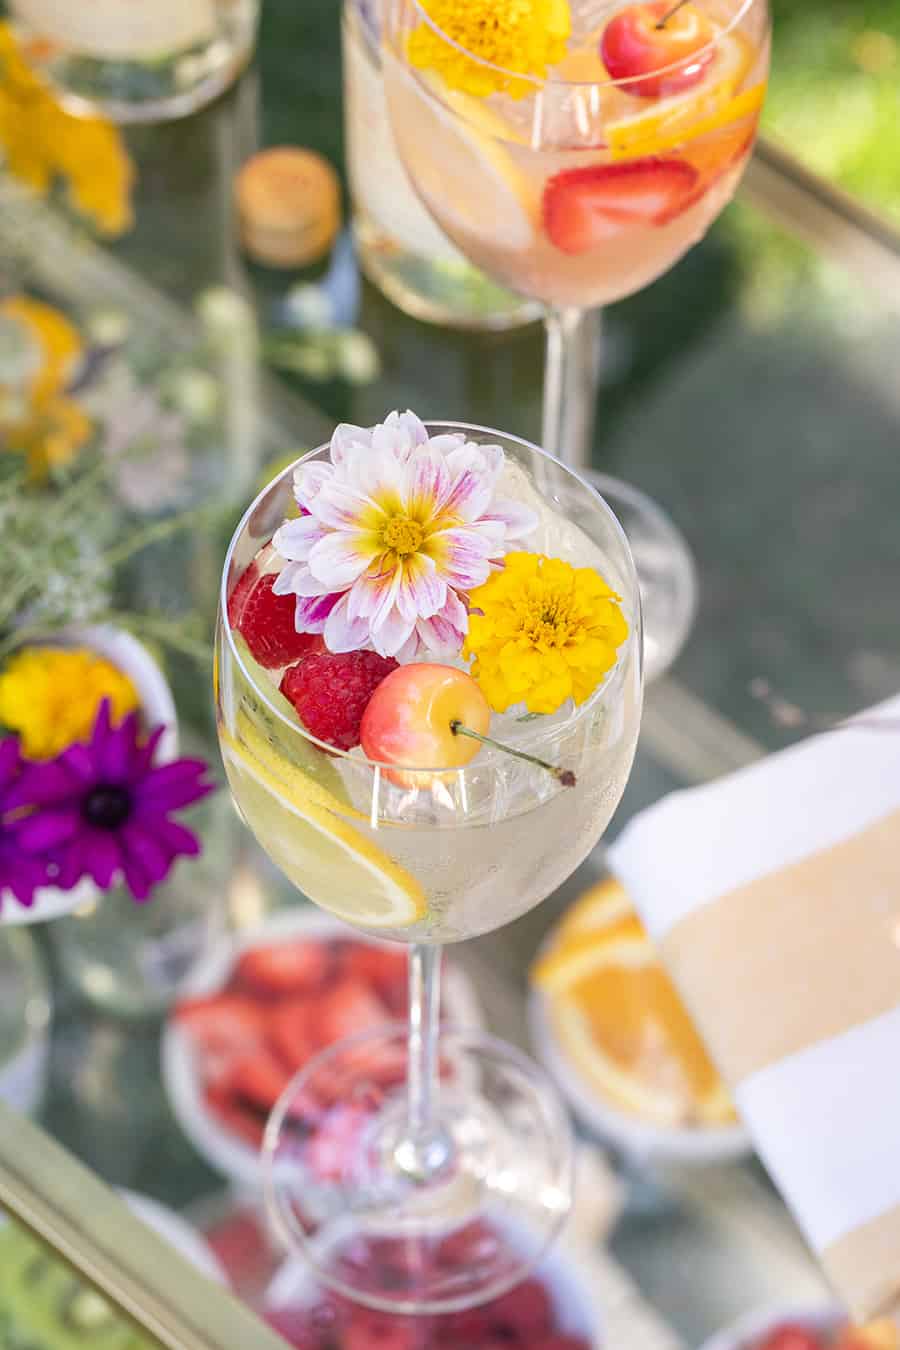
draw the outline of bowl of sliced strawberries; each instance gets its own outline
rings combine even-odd
[[[826,1304],[812,1307],[779,1307],[757,1310],[716,1334],[703,1345],[702,1350],[900,1350],[900,1333],[893,1322],[881,1321],[861,1327],[850,1324],[844,1311],[839,1306]]]
[[[263,925],[223,940],[192,971],[170,1012],[162,1043],[162,1069],[169,1100],[181,1128],[203,1157],[230,1179],[254,1187],[260,1182],[259,1154],[266,1121],[281,1092],[314,1055],[340,1039],[390,1022],[403,1023],[407,1011],[406,953],[405,946],[364,938],[338,921],[304,906],[277,913]],[[479,1027],[483,1018],[470,981],[456,966],[445,970],[443,1012],[448,1022],[458,1026]]]

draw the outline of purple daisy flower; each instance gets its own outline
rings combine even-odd
[[[70,745],[55,760],[28,766],[14,797],[20,806],[36,808],[19,825],[21,843],[31,852],[44,854],[54,861],[54,884],[68,891],[87,875],[104,891],[121,875],[136,900],[144,901],[156,885],[164,880],[178,855],[196,856],[201,850],[195,835],[171,817],[174,812],[205,797],[215,786],[202,780],[209,769],[203,760],[183,759],[156,766],[153,761],[164,727],[157,727],[147,740],[142,739],[137,714],[130,714],[115,728],[111,725],[109,700],[102,701],[89,742]]]
[[[22,770],[22,761],[17,737],[11,736],[0,741],[0,907],[4,892],[9,891],[21,905],[27,908],[33,904],[35,891],[49,882],[48,863],[43,857],[33,856],[23,847],[22,832],[23,821],[10,814],[17,804],[15,799]]]

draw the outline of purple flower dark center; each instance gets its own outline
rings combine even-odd
[[[84,799],[82,805],[82,814],[86,821],[94,827],[113,831],[121,827],[129,817],[132,809],[131,795],[126,788],[118,785],[109,785],[99,784],[90,791]]]

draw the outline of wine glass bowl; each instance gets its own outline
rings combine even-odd
[[[696,0],[715,25],[709,47],[693,55],[698,77],[684,88],[684,62],[654,75],[654,96],[646,96],[646,78],[612,79],[601,57],[602,33],[622,4],[599,6],[592,0],[571,0],[572,31],[563,51],[542,77],[502,69],[467,48],[440,28],[420,0],[392,0],[386,28],[385,84],[397,145],[412,183],[443,230],[472,262],[496,280],[551,307],[584,309],[611,303],[643,289],[676,262],[701,237],[734,194],[752,151],[770,61],[766,0]]]
[[[564,788],[546,772],[486,746],[465,768],[420,768],[374,763],[359,752],[340,752],[309,735],[277,688],[278,672],[262,672],[229,622],[229,604],[240,579],[291,509],[292,465],[259,495],[237,530],[225,565],[217,641],[217,711],[221,748],[231,791],[242,815],[267,853],[308,898],[360,929],[404,941],[450,943],[480,935],[514,920],[555,891],[595,845],[620,799],[630,768],[640,716],[641,626],[638,590],[628,544],[611,510],[585,482],[526,442],[488,430],[464,427],[467,437],[504,447],[508,491],[537,511],[539,524],[530,542],[535,549],[582,566],[597,566],[620,596],[631,631],[613,669],[588,700],[547,717],[523,718],[520,712],[492,716],[492,734],[513,746],[574,772],[575,787]],[[305,463],[327,458],[328,446],[304,456]],[[432,434],[459,429],[456,424],[430,424]]]

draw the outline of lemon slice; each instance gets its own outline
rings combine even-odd
[[[646,1120],[662,1126],[675,1127],[685,1124],[686,1104],[680,1095],[669,1093],[621,1067],[594,1040],[589,1020],[575,1001],[562,997],[552,1005],[551,1016],[557,1038],[577,1069],[602,1097]]]
[[[606,122],[605,133],[613,161],[655,154],[750,114],[761,107],[765,94],[764,82],[735,97],[735,91],[747,75],[754,61],[754,47],[742,33],[733,32],[721,35],[717,43],[718,50],[701,84],[679,94],[653,101],[651,105],[631,114]]]
[[[440,224],[451,233],[455,231],[497,249],[518,253],[531,247],[534,237],[532,193],[527,180],[514,163],[504,144],[521,140],[513,128],[482,101],[458,90],[450,90],[431,72],[419,72],[420,78],[433,92],[433,97],[423,92],[420,82],[387,50],[384,54],[397,105],[393,113],[410,122],[409,140],[404,135],[402,120],[398,126],[397,136],[413,182]]]
[[[226,772],[237,803],[262,847],[302,892],[316,903],[351,924],[367,928],[390,929],[406,927],[419,922],[427,912],[427,900],[419,881],[337,813],[347,814],[347,807],[313,778],[285,760],[274,766],[266,750],[261,760],[253,751],[266,744],[252,726],[239,721],[239,740],[223,728],[220,733]]]
[[[638,920],[634,919],[631,933],[598,944],[596,932],[587,931],[569,942],[548,952],[533,966],[532,977],[535,985],[546,994],[556,996],[564,993],[580,982],[610,968],[634,969],[655,964],[656,957],[653,947],[640,929]]]

